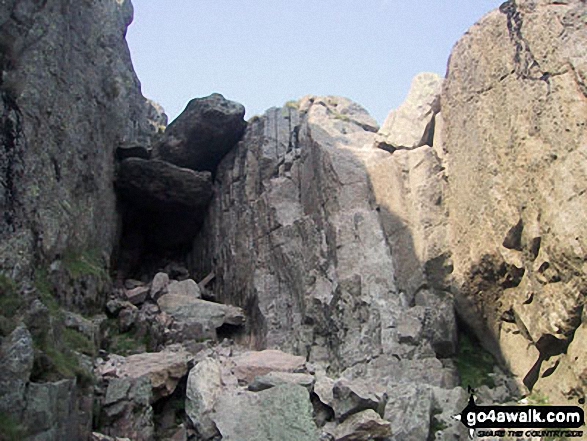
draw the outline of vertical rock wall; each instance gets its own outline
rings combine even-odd
[[[251,121],[242,141],[222,162],[217,172],[216,193],[205,225],[196,242],[191,264],[202,277],[213,271],[216,277],[212,289],[222,301],[245,307],[251,318],[251,344],[258,347],[274,347],[308,356],[310,361],[327,363],[334,371],[363,365],[385,378],[430,376],[427,381],[441,385],[450,383],[451,374],[443,374],[443,367],[431,346],[448,342],[449,352],[454,335],[454,320],[451,307],[441,319],[434,312],[442,302],[414,307],[414,299],[399,291],[396,283],[394,259],[382,223],[385,207],[378,204],[372,187],[386,185],[372,182],[368,170],[388,157],[389,153],[372,147],[377,125],[361,107],[343,98],[310,97],[297,104],[270,110],[262,117]],[[437,334],[433,331],[443,319],[452,324]],[[413,358],[424,358],[431,369],[422,369],[420,363],[412,362]],[[404,371],[391,373],[391,366],[402,364]]]
[[[146,103],[140,92],[140,85],[133,70],[124,35],[134,13],[129,0],[110,0],[95,2],[64,0],[23,1],[5,0],[0,6],[0,66],[2,73],[0,84],[0,137],[2,144],[0,151],[0,270],[16,280],[29,275],[37,262],[49,262],[68,253],[80,252],[91,249],[105,265],[115,244],[117,224],[115,198],[112,186],[114,168],[113,151],[117,145],[134,141],[148,136]]]
[[[586,383],[584,342],[587,257],[586,203],[587,161],[587,67],[585,59],[587,7],[584,1],[534,1],[510,0],[476,24],[457,44],[452,54],[442,96],[443,134],[450,196],[448,200],[451,251],[454,264],[454,280],[461,313],[485,339],[487,344],[500,351],[512,370],[529,389],[535,387],[555,399],[584,396]]]

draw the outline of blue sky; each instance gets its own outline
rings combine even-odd
[[[170,1],[133,0],[136,15],[127,35],[135,69],[141,81],[144,95],[162,104],[171,120],[179,114],[190,99],[217,92],[246,106],[247,118],[308,94],[345,96],[361,104],[381,123],[389,111],[400,105],[407,93],[412,79],[418,72],[429,71],[444,75],[452,47],[468,28],[489,11],[498,7],[501,1],[489,0],[177,0]]]

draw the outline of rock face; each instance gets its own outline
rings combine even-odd
[[[214,172],[217,166],[226,153],[236,144],[244,132],[246,125],[244,120],[245,108],[240,104],[227,100],[221,94],[213,94],[208,97],[195,99],[190,102],[180,116],[169,125],[161,142],[154,148],[154,157],[161,159],[181,167],[189,168],[195,170]]]
[[[0,150],[0,213],[0,270],[17,279],[30,276],[33,263],[48,262],[70,250],[92,248],[109,256],[116,238],[117,218],[114,195],[111,184],[114,172],[113,151],[120,144],[138,141],[147,143],[152,132],[147,121],[147,104],[140,92],[140,86],[133,69],[124,36],[133,15],[132,5],[128,0],[101,2],[71,2],[64,0],[46,2],[8,0],[2,4],[0,15],[0,139],[2,146]]]
[[[506,361],[528,388],[537,388],[556,401],[585,395],[586,388],[583,367],[573,358],[585,319],[581,314],[585,297],[587,233],[585,219],[587,170],[583,159],[587,151],[587,101],[585,49],[587,42],[585,30],[586,6],[582,1],[563,2],[510,0],[476,24],[456,45],[450,61],[442,95],[443,143],[449,188],[449,245],[454,265],[454,282],[461,314],[495,352],[501,352]]]
[[[221,301],[244,307],[249,318],[250,343],[260,348],[277,348],[306,356],[310,361],[327,364],[340,371],[353,365],[352,375],[362,376],[361,366],[387,379],[392,366],[402,362],[403,373],[418,369],[412,358],[429,358],[439,371],[434,381],[443,382],[442,364],[437,360],[429,339],[429,321],[422,316],[414,319],[423,329],[410,339],[402,339],[397,329],[403,315],[410,310],[410,298],[399,291],[396,281],[394,247],[390,248],[384,224],[386,215],[371,188],[387,185],[388,174],[374,177],[369,172],[390,157],[389,153],[373,147],[376,124],[361,107],[343,98],[327,97],[307,97],[295,106],[269,110],[262,118],[250,123],[242,141],[221,163],[217,172],[217,184],[206,223],[194,246],[193,269],[201,277],[212,272],[217,275],[211,287]],[[445,338],[449,341],[455,336],[454,321]]]

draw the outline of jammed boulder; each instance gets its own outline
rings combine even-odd
[[[116,187],[120,195],[131,204],[154,211],[162,211],[180,208],[203,209],[208,203],[212,195],[211,177],[209,173],[203,172],[197,172],[185,168],[181,168],[160,160],[147,160],[139,158],[130,158],[122,161],[119,168],[116,183]]]
[[[115,184],[118,194],[122,201],[123,223],[123,236],[121,240],[122,254],[121,273],[132,272],[133,266],[140,265],[140,261],[147,253],[163,249],[174,249],[190,243],[202,224],[206,208],[212,195],[211,173],[207,172],[198,172],[185,168],[178,167],[165,161],[136,158],[127,158],[120,163]],[[131,267],[126,269],[125,264]]]
[[[192,99],[179,117],[168,126],[161,142],[155,146],[153,153],[154,157],[176,165],[194,170],[214,172],[218,164],[226,154],[234,147],[241,137],[246,127],[244,119],[245,109],[242,105],[225,99],[222,95],[216,93],[207,97]]]

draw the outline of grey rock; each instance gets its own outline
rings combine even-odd
[[[351,416],[336,428],[334,436],[335,441],[358,441],[381,440],[388,440],[392,433],[391,423],[382,419],[380,415],[372,409],[368,409]]]
[[[274,372],[288,372],[290,373],[303,370],[305,361],[304,357],[292,355],[278,350],[264,350],[262,351],[251,351],[235,357],[231,360],[234,363],[233,372],[239,381],[249,384],[255,380],[258,376],[262,376]]]
[[[164,108],[158,103],[150,99],[147,99],[147,119],[150,126],[153,134],[155,134],[155,139],[157,139],[157,135],[160,135],[164,132],[168,122],[168,117],[165,113]]]
[[[414,78],[406,101],[397,109],[391,112],[378,133],[375,143],[376,147],[392,152],[398,149],[410,149],[426,145],[432,146],[433,141],[435,116],[440,110],[440,96],[443,80],[439,75],[431,73],[421,73]]]
[[[302,373],[293,373],[273,371],[261,376],[257,376],[252,383],[249,384],[248,389],[256,392],[264,390],[283,384],[295,384],[304,387],[308,390],[311,391],[315,381],[314,376]]]
[[[186,296],[194,298],[201,298],[201,294],[200,289],[198,285],[195,281],[191,279],[180,281],[172,281],[168,284],[167,289],[167,293],[171,295],[182,296]]]
[[[124,286],[127,290],[131,290],[138,287],[142,287],[146,284],[140,280],[132,279],[126,279],[124,282]]]
[[[469,397],[465,390],[459,387],[448,389],[433,387],[432,389],[434,401],[434,405],[433,415],[431,421],[431,426],[438,428],[428,435],[436,441],[443,441],[447,439],[459,439],[463,440],[468,438],[468,430],[462,423],[454,419],[453,416],[460,413],[466,406]]]
[[[129,332],[135,325],[139,317],[139,311],[137,307],[129,303],[119,311],[118,318],[118,328],[121,333]]]
[[[27,389],[26,398],[27,404],[23,419],[30,428],[30,440],[47,440],[78,439],[80,435],[80,424],[77,407],[76,384],[75,380],[63,380],[58,382],[48,383],[30,383]]]
[[[124,35],[132,17],[132,4],[127,0],[108,2],[76,2],[66,7],[60,2],[51,3],[27,0],[2,3],[2,39],[9,41],[10,60],[2,57],[2,98],[0,102],[0,144],[11,147],[0,152],[0,181],[7,184],[0,191],[0,211],[6,214],[0,220],[0,271],[21,280],[29,276],[35,263],[41,260],[50,262],[74,249],[93,244],[98,255],[104,254],[109,257],[101,265],[104,269],[117,239],[117,222],[116,199],[111,183],[114,176],[114,148],[120,144],[149,141],[150,133],[147,122],[147,104],[140,91],[140,84],[134,72]],[[83,295],[87,298],[105,299],[99,286],[87,285]],[[69,54],[62,58],[57,54]]]
[[[388,398],[384,388],[359,380],[351,381],[343,378],[336,381],[333,386],[333,407],[337,420],[343,421],[351,415],[369,409],[371,409],[383,417],[386,403]]]
[[[219,162],[236,144],[244,132],[246,125],[244,120],[245,108],[240,104],[227,100],[221,94],[213,94],[207,97],[194,99],[189,102],[182,114],[167,127],[164,138],[161,143],[155,146],[154,157],[176,165],[194,170],[214,172]]]
[[[125,294],[126,300],[136,306],[139,306],[145,302],[150,291],[150,288],[147,286],[139,286],[129,290],[125,290]]]
[[[282,385],[260,392],[244,392],[222,395],[212,417],[218,428],[223,440],[230,441],[248,440],[253,441],[297,441],[301,440],[318,441],[319,438],[316,427],[312,419],[312,410],[308,392],[305,388],[295,385]]]
[[[143,378],[148,379],[151,387],[153,400],[156,401],[173,393],[179,381],[187,374],[190,355],[184,351],[178,351],[164,350],[160,352],[144,353],[131,355],[118,362],[115,377],[139,380]],[[116,389],[112,391],[109,385],[106,396],[106,404],[114,403],[118,401],[110,396]],[[126,383],[117,383],[119,387],[128,386]],[[107,365],[104,369],[108,370]]]
[[[386,420],[390,421],[394,431],[392,439],[396,441],[404,440],[409,441],[416,441],[428,439],[434,407],[432,388],[430,386],[414,384],[389,384],[387,389],[389,398],[386,405],[384,416]]]
[[[209,201],[212,195],[212,191],[210,174],[206,172],[197,172],[185,168],[181,168],[166,162],[158,160],[146,160],[138,158],[129,158],[120,163],[116,184],[119,194],[132,204],[142,208],[154,210],[163,210],[193,208],[203,209]]]
[[[177,334],[176,341],[187,339],[217,339],[216,330],[225,324],[229,324],[237,326],[245,325],[245,317],[244,312],[240,308],[229,305],[225,305],[202,300],[192,295],[174,294],[166,294],[158,299],[158,304],[162,311],[171,316],[174,320],[175,333]],[[194,286],[197,286],[194,281]]]
[[[485,16],[456,44],[451,56],[441,98],[444,127],[442,138],[447,152],[445,163],[449,188],[448,206],[454,285],[457,289],[458,311],[482,341],[497,357],[501,356],[500,330],[504,314],[514,310],[519,333],[527,333],[531,339],[520,347],[521,356],[508,344],[507,360],[515,372],[522,373],[529,364],[528,344],[534,344],[543,358],[564,353],[584,319],[579,312],[584,301],[579,287],[585,284],[585,270],[573,264],[573,276],[568,275],[569,263],[583,261],[587,245],[585,184],[587,176],[583,160],[587,130],[583,116],[587,111],[585,80],[585,2],[573,0],[556,5],[549,1],[534,2],[524,1],[506,2],[501,9]],[[567,400],[573,390],[585,390],[587,385],[570,370],[557,368],[549,377],[535,376],[531,370],[521,374],[518,381],[546,394],[553,400]],[[566,366],[576,363],[569,359]]]
[[[190,372],[188,378],[186,394],[186,413],[202,439],[206,441],[213,438],[219,434],[216,425],[210,416],[223,390],[222,370],[219,362],[210,358],[205,358],[196,365]]]
[[[168,292],[168,286],[170,281],[168,275],[163,272],[158,272],[154,277],[151,283],[150,291],[149,295],[151,299],[157,301],[160,297]]]
[[[152,396],[151,380],[145,376],[137,378],[114,378],[109,381],[106,391],[106,395],[101,410],[101,420],[102,424],[101,431],[111,436],[118,437],[126,437],[132,439],[152,439],[154,431],[153,418],[153,410],[151,406]]]
[[[426,326],[424,328],[424,337],[428,339],[437,355],[442,358],[453,356],[457,351],[457,329],[453,298],[449,293],[430,290],[419,290],[415,297],[416,306],[420,306],[424,307],[424,318]]]
[[[8,336],[1,341],[0,350],[0,410],[3,414],[13,416],[17,421],[22,419],[22,412],[26,405],[26,388],[29,381],[33,366],[34,358],[34,350],[32,336],[28,330],[24,325],[20,325]]]
[[[217,170],[215,195],[208,211],[208,219],[194,243],[194,252],[190,258],[190,271],[195,274],[217,274],[214,289],[218,301],[238,305],[254,305],[249,328],[252,340],[259,347],[279,348],[290,353],[309,354],[309,362],[332,363],[335,370],[368,360],[381,352],[380,339],[397,342],[391,327],[400,314],[400,301],[392,270],[394,263],[373,201],[371,180],[366,170],[365,161],[389,155],[372,147],[375,123],[362,108],[343,98],[333,97],[307,97],[299,103],[299,108],[270,109],[263,117],[250,123],[242,140],[223,160]]]

